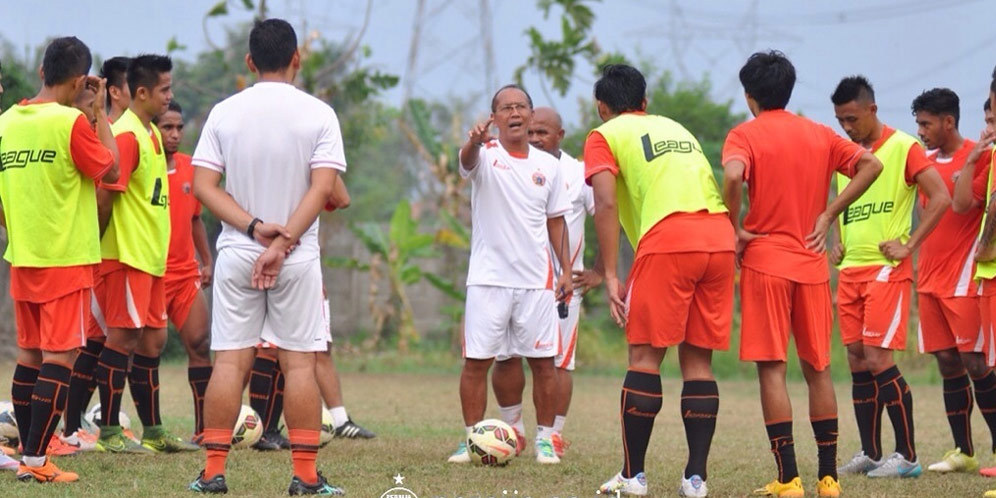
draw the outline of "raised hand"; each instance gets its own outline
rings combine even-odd
[[[468,133],[468,140],[475,145],[481,145],[493,139],[490,131],[493,120],[494,119],[490,118],[486,121],[475,125]]]

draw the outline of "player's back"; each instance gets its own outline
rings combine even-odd
[[[195,152],[193,162],[212,163],[225,172],[225,190],[248,212],[264,221],[285,224],[310,188],[310,174],[313,167],[329,167],[346,168],[342,154],[328,154],[328,149],[341,149],[338,119],[334,111],[325,103],[286,83],[261,82],[215,105],[205,125],[208,142],[206,147]],[[225,225],[218,246],[219,250],[229,244],[250,248],[255,244],[238,230]],[[317,222],[302,236],[299,251],[310,256],[318,256]]]
[[[741,124],[732,130],[724,147],[723,163],[738,159],[746,164],[745,179],[748,185],[749,210],[744,220],[744,230],[766,236],[752,241],[744,255],[744,265],[771,274],[798,281],[824,281],[828,276],[824,255],[805,249],[805,237],[813,230],[816,219],[826,208],[832,173],[838,171],[850,176],[854,165],[863,152],[861,147],[841,137],[825,126],[783,110],[761,112],[754,120]]]

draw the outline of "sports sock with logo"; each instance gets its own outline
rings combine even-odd
[[[138,415],[144,427],[158,426],[162,425],[159,403],[159,370],[160,358],[141,355],[136,353],[133,357],[132,365],[128,377],[128,382]]]
[[[65,413],[64,435],[69,436],[76,432],[82,425],[81,415],[91,397],[95,383],[94,377],[97,367],[100,352],[103,348],[103,343],[88,339],[84,347],[79,348],[77,357],[74,363]]]
[[[26,441],[22,441],[23,455],[29,457],[40,457],[45,455],[49,441],[55,432],[62,412],[65,409],[72,369],[70,366],[52,362],[46,362],[41,365],[31,398],[31,422]]]
[[[318,482],[317,470],[316,465],[317,453],[319,449],[320,431],[299,429],[288,429],[288,436],[291,446],[293,469],[294,475],[307,484],[314,484]]]
[[[188,380],[191,390],[193,398],[195,421],[194,435],[199,434],[204,431],[203,422],[204,399],[206,391],[213,369],[212,366],[188,367]]]
[[[662,389],[660,374],[629,369],[625,377],[621,393],[621,412],[623,435],[624,462],[622,476],[626,478],[631,478],[644,471],[644,464],[646,451],[652,431],[655,417],[662,407]]]
[[[283,409],[284,390],[285,384],[285,377],[280,369],[278,365],[274,373],[274,379],[271,388],[271,393],[269,398],[268,407],[269,418],[266,422],[265,427],[265,431],[275,431],[279,430],[279,421],[281,417]]]
[[[250,374],[249,387],[249,399],[250,405],[253,409],[261,418],[265,430],[269,428],[270,413],[268,409],[270,405],[274,371],[277,366],[277,361],[266,357],[257,355],[254,360]]]
[[[26,444],[31,425],[32,415],[31,399],[39,373],[38,369],[19,363],[14,370],[11,394],[14,413],[16,419],[19,436],[19,440],[22,445]]]
[[[971,431],[971,415],[973,407],[973,394],[970,380],[967,372],[956,376],[943,379],[943,396],[946,414],[956,447],[960,449],[963,454],[970,456],[974,455]]]
[[[902,454],[908,461],[912,462],[916,460],[913,412],[913,400],[911,391],[897,366],[893,366],[875,375],[875,379],[879,391],[878,400],[887,410],[894,429],[896,442],[896,452]]]
[[[209,480],[219,475],[224,475],[227,457],[231,447],[233,429],[219,429],[205,428],[202,433],[202,443],[206,451],[206,462],[203,475],[205,480]]]
[[[719,406],[719,396],[717,383],[713,380],[689,380],[684,382],[681,394],[680,408],[685,430],[686,440],[689,451],[688,460],[683,477],[688,478],[694,475],[699,475],[703,480],[707,480],[707,461],[716,425]]]
[[[119,413],[129,365],[129,357],[126,353],[106,344],[99,357],[96,374],[101,406],[101,426],[120,426]]]
[[[996,453],[996,374],[993,370],[989,370],[986,374],[981,377],[972,379],[974,386],[976,401],[983,416],[987,424],[991,435],[992,441],[991,451]]]
[[[818,472],[817,477],[821,481],[826,475],[838,480],[837,467],[838,423],[838,419],[835,415],[830,417],[817,419],[811,419],[811,423],[816,441],[818,453]]]
[[[881,441],[881,418],[884,407],[878,402],[878,390],[875,378],[869,371],[852,372],[852,398],[858,430],[862,445],[862,449],[866,455],[873,460],[877,461],[882,458]]]
[[[775,458],[776,464],[778,468],[778,481],[782,483],[787,483],[799,476],[794,449],[794,440],[792,432],[792,427],[793,423],[790,421],[766,423],[766,429],[769,439],[771,450]]]

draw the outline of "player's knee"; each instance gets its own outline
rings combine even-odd
[[[964,371],[967,366],[967,362],[963,365],[961,356],[955,350],[944,350],[933,353],[938,363],[938,368],[941,375],[946,378],[958,375]]]
[[[984,355],[980,354],[971,354],[961,358],[965,368],[972,378],[979,378],[985,376],[989,371],[989,366],[988,366]]]
[[[864,363],[865,361],[864,346],[861,342],[846,345],[848,362],[853,371],[865,370]]]

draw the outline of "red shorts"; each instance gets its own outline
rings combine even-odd
[[[919,317],[918,332],[919,353],[930,353],[955,348],[960,352],[970,352],[981,353],[985,344],[980,315],[980,298],[973,296],[940,298],[930,294],[919,294],[918,313]]]
[[[104,275],[104,299],[98,301],[108,328],[136,329],[145,327],[154,328],[166,328],[167,318],[165,302],[165,293],[163,279],[133,268],[122,266]]]
[[[165,292],[165,301],[166,311],[169,319],[177,329],[181,329],[185,323],[191,309],[200,292],[201,286],[201,279],[199,275],[194,275],[189,277],[177,279],[163,279]]]
[[[733,294],[735,271],[733,252],[647,254],[635,262],[630,275],[626,297],[628,313],[626,332],[628,344],[649,344],[657,348],[673,346],[684,342],[704,349],[728,350],[733,310]]]
[[[86,344],[86,326],[89,320],[91,289],[87,288],[75,291],[53,300],[42,303],[23,301],[14,301],[14,307],[18,347],[25,349],[38,349],[51,352],[62,352],[74,350]]]
[[[988,366],[992,367],[996,367],[996,335],[996,327],[994,327],[993,320],[996,316],[996,296],[984,294],[978,297],[978,301],[980,309],[980,320],[982,324],[983,342],[983,351],[986,356]]]
[[[866,345],[893,350],[905,350],[908,318],[912,293],[912,282],[908,280],[897,282],[881,282],[877,281],[857,282],[848,282],[842,281],[838,283],[837,303],[840,329],[844,346],[860,342]]]
[[[790,334],[794,336],[798,357],[818,371],[825,370],[830,362],[832,321],[831,300],[829,282],[814,284],[805,284],[762,273],[743,266],[740,280],[742,314],[740,356],[742,361],[786,361]]]
[[[107,327],[103,312],[99,304],[104,301],[106,289],[104,282],[103,275],[96,271],[94,272],[94,287],[90,297],[90,317],[88,321],[86,332],[86,338],[99,341],[103,341],[106,337],[107,333]]]

